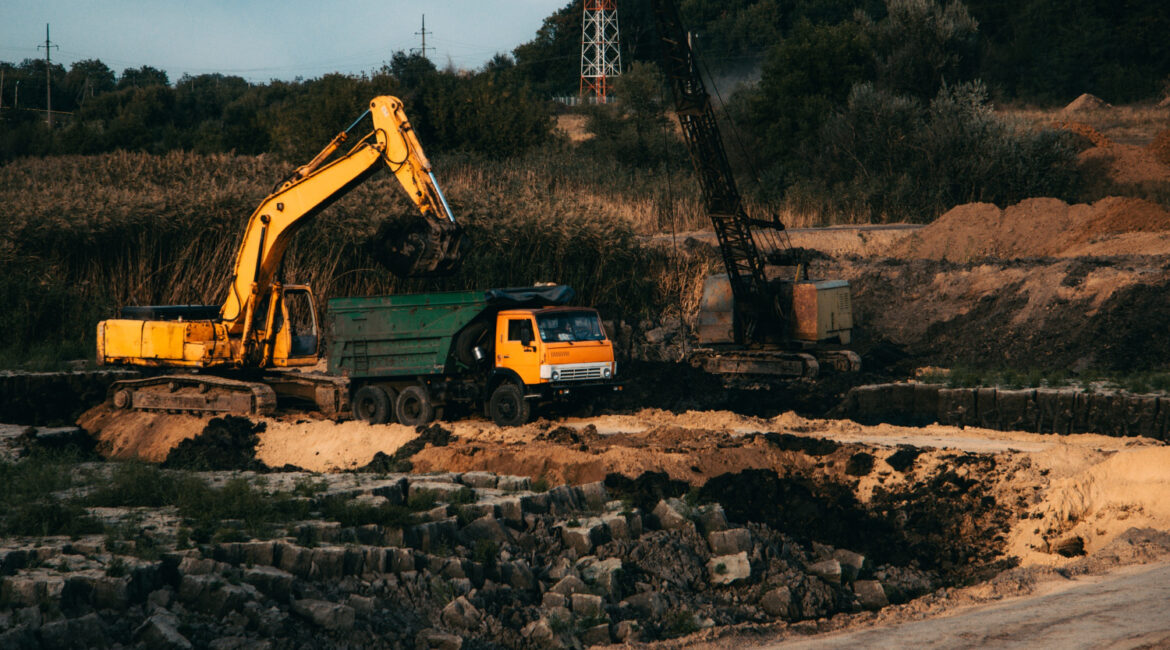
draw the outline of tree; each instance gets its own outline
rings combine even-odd
[[[548,95],[576,94],[579,83],[583,4],[582,0],[572,0],[567,5],[545,18],[534,39],[515,48],[513,52],[519,73],[529,81],[537,92]]]
[[[116,87],[115,73],[99,59],[85,59],[72,64],[64,80],[65,87],[75,105],[82,105],[86,98],[91,98],[98,94],[114,91]]]
[[[147,65],[143,65],[142,67],[137,69],[127,68],[123,71],[122,75],[118,82],[118,89],[133,88],[144,88],[157,85],[168,86],[169,82],[167,74],[163,71]]]
[[[944,83],[954,84],[974,78],[977,70],[976,61],[978,25],[961,2],[952,0],[944,6],[933,0],[887,0],[887,16],[873,27],[874,41],[877,51],[878,81],[880,86],[895,93],[927,100],[935,96]]]

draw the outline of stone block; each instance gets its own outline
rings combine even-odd
[[[338,630],[345,631],[353,628],[355,618],[355,611],[349,606],[324,600],[310,599],[293,600],[292,607],[293,612],[317,626],[329,630]]]
[[[751,567],[746,551],[732,554],[712,557],[707,563],[707,570],[709,581],[715,585],[726,585],[741,580],[745,580],[751,576]]]
[[[869,610],[877,610],[887,606],[889,602],[881,583],[876,580],[858,580],[853,585],[853,591],[862,607]]]
[[[807,567],[808,572],[832,584],[840,584],[842,577],[842,567],[840,562],[836,559],[829,559],[812,564]]]
[[[750,531],[744,527],[712,532],[707,537],[712,554],[719,555],[729,555],[741,552],[752,551],[752,539]]]
[[[474,629],[479,625],[482,615],[466,597],[460,595],[443,608],[440,617],[443,623],[450,627],[460,629]]]
[[[498,476],[490,472],[478,471],[462,473],[461,480],[464,484],[473,488],[488,488],[495,489],[498,484]]]
[[[604,613],[603,604],[603,600],[601,596],[585,593],[573,593],[570,599],[573,613],[580,617],[593,617],[602,615]]]
[[[689,521],[687,514],[689,509],[679,500],[675,498],[662,500],[657,504],[652,513],[657,520],[660,527],[667,530],[673,530],[684,527]]]
[[[761,608],[770,616],[775,617],[788,618],[790,615],[790,610],[792,599],[790,591],[787,586],[779,586],[768,591],[762,596],[759,603]]]

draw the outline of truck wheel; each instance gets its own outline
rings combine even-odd
[[[491,396],[489,403],[489,409],[492,420],[499,426],[518,426],[527,422],[531,413],[531,406],[524,397],[521,389],[515,383],[503,383],[495,389]]]
[[[434,407],[425,388],[420,385],[412,385],[403,389],[397,398],[396,409],[398,420],[401,424],[412,426],[428,425],[434,418]]]
[[[351,403],[352,413],[355,419],[363,420],[371,424],[384,424],[390,421],[393,416],[392,400],[385,390],[378,386],[368,385],[360,388],[354,396]]]

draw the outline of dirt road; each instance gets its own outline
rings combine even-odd
[[[1079,647],[1142,648],[1170,646],[1170,618],[1165,614],[1170,601],[1170,563],[1125,567],[1104,575],[1079,577],[1062,583],[1047,583],[1032,595],[957,611],[945,616],[891,626],[830,635],[814,639],[791,640],[767,647],[784,648],[890,648],[923,647],[944,648],[1031,647],[1069,648]]]

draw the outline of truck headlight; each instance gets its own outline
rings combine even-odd
[[[551,373],[551,381],[555,381],[559,380],[560,374],[558,370],[554,369]]]
[[[607,367],[602,370],[602,376],[607,379],[611,378],[613,373],[612,374],[612,369]]]

